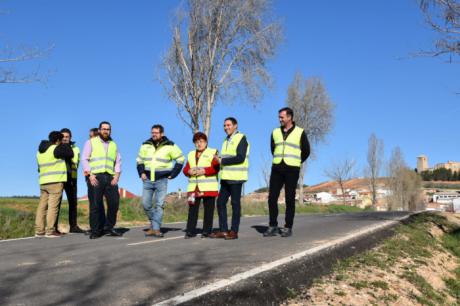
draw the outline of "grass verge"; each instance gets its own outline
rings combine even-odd
[[[423,213],[412,217],[395,229],[395,235],[387,239],[375,248],[337,263],[332,273],[314,281],[310,288],[306,288],[296,296],[286,301],[283,305],[297,305],[301,304],[312,305],[322,304],[338,305],[460,305],[460,216],[452,214]]]

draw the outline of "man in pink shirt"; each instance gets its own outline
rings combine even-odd
[[[87,141],[84,146],[82,158],[82,163],[85,177],[87,177],[88,192],[88,196],[90,203],[90,224],[91,230],[90,239],[95,239],[104,235],[113,236],[121,236],[121,234],[114,230],[119,204],[119,200],[118,183],[121,172],[121,157],[116,144],[111,137],[111,124],[105,121],[100,123],[99,128],[99,136],[93,138]],[[105,214],[103,200],[105,196],[107,203],[107,215]]]

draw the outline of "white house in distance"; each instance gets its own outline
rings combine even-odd
[[[454,199],[456,199],[460,198],[460,194],[456,192],[450,191],[452,192],[437,192],[434,194],[433,195],[433,202],[435,203],[448,204],[452,204]]]
[[[323,203],[327,203],[331,202],[335,200],[335,198],[331,193],[325,192],[319,192],[314,195],[316,201]]]

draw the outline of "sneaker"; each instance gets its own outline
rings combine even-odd
[[[45,235],[45,233],[35,233],[35,237],[40,238],[44,237]]]
[[[279,236],[284,237],[288,237],[292,236],[292,229],[290,228],[282,228],[281,230],[280,228],[281,235]]]
[[[47,238],[59,238],[63,236],[62,234],[56,231],[54,231],[50,233],[46,233],[45,236]]]
[[[160,238],[164,237],[163,232],[162,234],[160,230],[156,230],[150,229],[149,230],[145,232],[145,236],[150,237],[155,237]]]
[[[274,226],[269,226],[267,230],[263,233],[263,236],[266,237],[276,236],[278,233],[279,232],[278,227]]]
[[[203,238],[210,238],[210,234],[208,233],[202,233],[200,237]]]

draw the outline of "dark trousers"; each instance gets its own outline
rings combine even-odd
[[[229,198],[231,198],[232,212],[232,220],[231,231],[238,232],[239,228],[241,213],[241,205],[240,201],[241,199],[242,183],[229,184],[227,181],[223,180],[222,179],[219,194],[217,201],[218,214],[219,218],[219,223],[220,231],[224,232],[228,231],[227,214],[227,202]]]
[[[209,234],[212,232],[213,222],[214,209],[215,205],[215,197],[201,197],[195,199],[195,205],[189,205],[188,217],[187,222],[187,227],[186,232],[192,234],[196,234],[196,227],[198,218],[200,203],[201,202],[203,203],[204,213],[203,223],[203,227],[202,234]]]
[[[69,222],[70,228],[73,228],[77,226],[77,180],[75,179],[71,179],[64,183],[64,190],[66,194],[68,202],[69,208]],[[53,226],[57,229],[62,201],[62,197],[61,196],[61,201],[59,202],[58,209],[58,215],[56,219],[55,226]]]
[[[296,189],[299,177],[300,169],[292,167],[281,169],[275,166],[272,166],[269,187],[269,196],[268,200],[269,210],[269,226],[278,226],[277,218],[278,216],[278,200],[283,184],[285,188],[285,200],[286,204],[285,223],[285,228],[292,228],[295,214],[295,199]]]
[[[90,202],[90,228],[93,233],[100,233],[104,230],[112,230],[116,223],[116,219],[119,206],[119,198],[118,185],[112,186],[111,183],[113,176],[104,172],[103,174],[97,174],[96,177],[98,181],[98,186],[91,186],[89,179],[87,180],[88,190],[88,198]],[[105,213],[104,204],[104,196],[107,201],[107,214]]]

